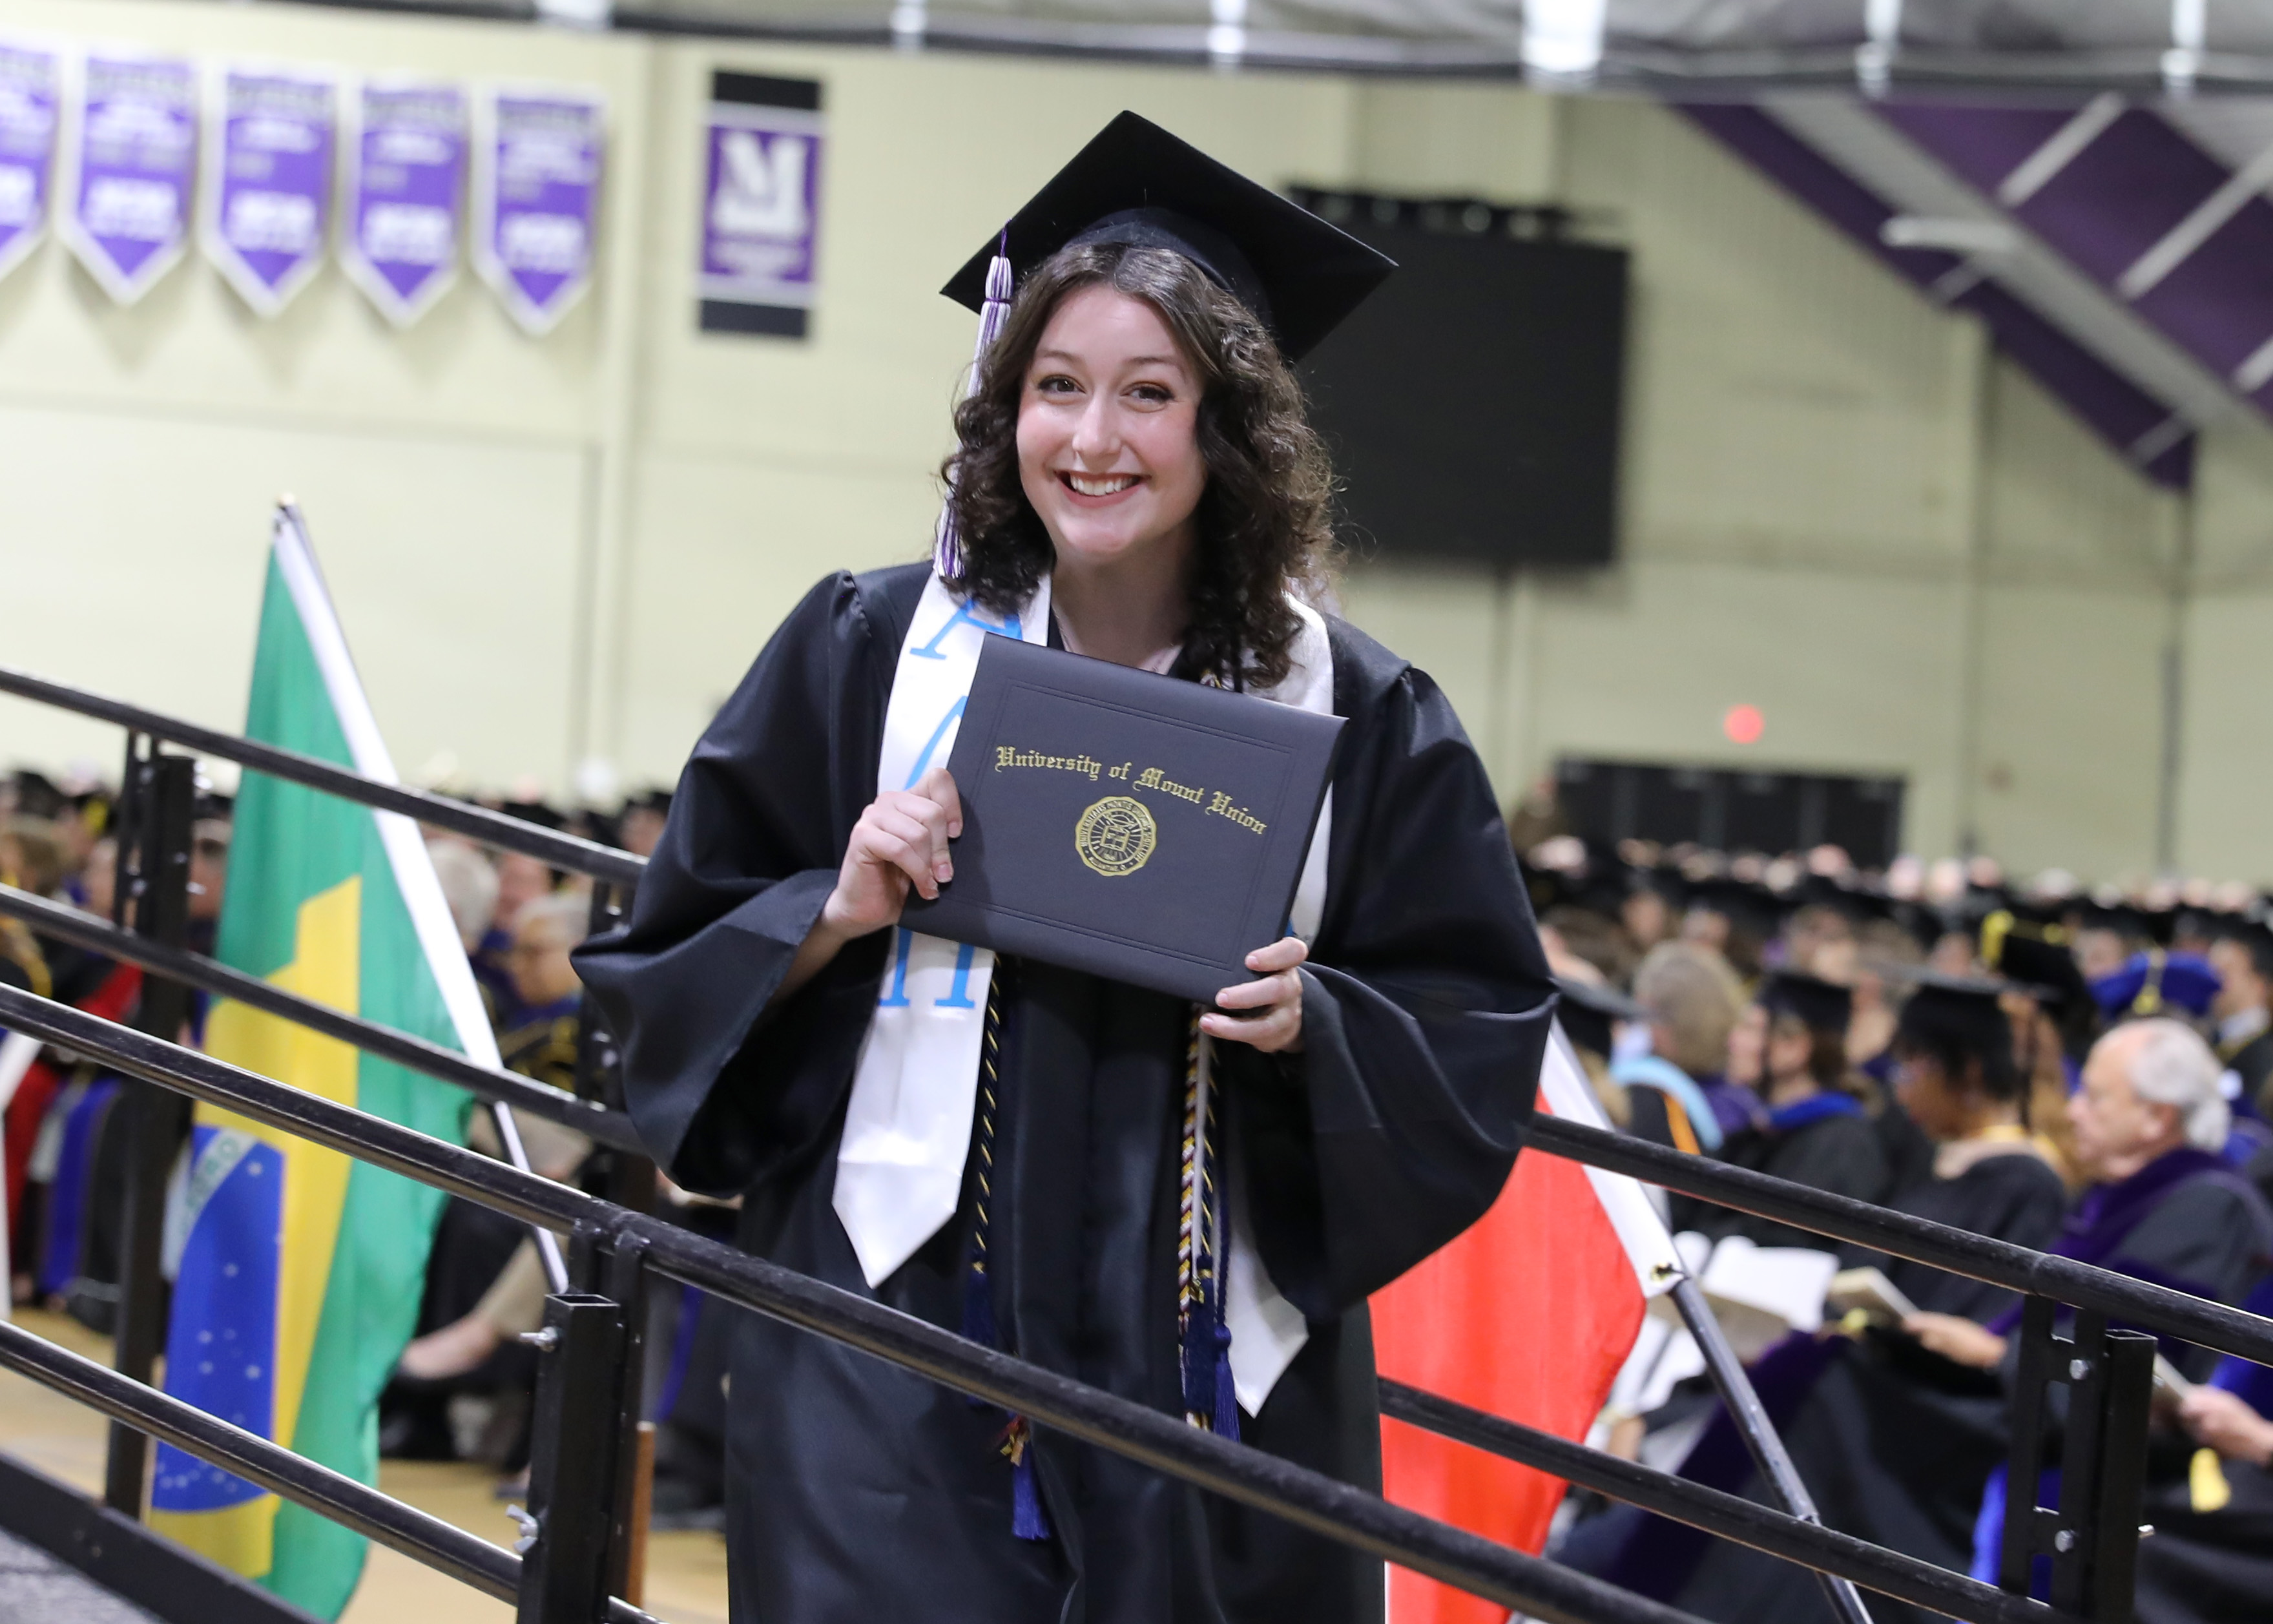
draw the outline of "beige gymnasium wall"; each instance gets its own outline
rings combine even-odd
[[[268,500],[288,488],[302,498],[379,716],[402,768],[496,786],[528,775],[562,788],[581,757],[604,756],[631,782],[666,778],[780,615],[821,572],[919,555],[971,320],[932,291],[985,232],[1112,111],[1134,106],[1264,178],[1570,201],[1636,255],[1623,564],[1587,576],[1513,576],[1357,557],[1343,590],[1352,616],[1437,674],[1509,794],[1564,752],[1896,771],[1910,778],[1910,844],[1939,853],[1968,830],[2008,862],[2112,875],[2149,868],[2157,849],[2164,643],[2183,628],[2186,751],[2176,823],[2182,863],[2273,878],[2251,817],[2269,723],[2251,684],[2260,630],[2273,623],[2273,436],[2244,423],[2210,437],[2194,518],[2151,492],[1985,345],[1667,111],[1624,100],[1555,101],[1518,90],[671,41],[195,0],[0,0],[0,27],[345,65],[588,83],[609,96],[611,139],[599,278],[588,301],[548,338],[523,338],[470,275],[409,335],[394,335],[332,267],[275,323],[253,320],[204,263],[185,262],[135,310],[116,310],[52,243],[0,287],[0,658],[228,726],[240,718]],[[697,334],[691,287],[702,95],[717,64],[813,75],[828,86],[821,304],[806,343]],[[0,701],[0,760],[109,759],[116,737]],[[1763,706],[1768,733],[1749,750],[1722,740],[1718,718],[1738,700]],[[2179,613],[2173,570],[2189,531],[2206,585]]]

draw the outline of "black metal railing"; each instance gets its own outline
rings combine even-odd
[[[618,1386],[603,1407],[635,1419],[639,1394],[622,1372],[638,1317],[625,1312],[647,1269],[831,1339],[1366,1551],[1546,1619],[1672,1620],[1679,1614],[985,1348],[851,1294],[632,1211],[79,1011],[0,989],[0,1026],[22,1027],[163,1089],[208,1101],[574,1238],[581,1297],[555,1295],[547,1306],[554,1348],[579,1353],[548,1363],[539,1410],[565,1402],[557,1371],[609,1366],[593,1350],[613,1348]],[[2093,1533],[2041,1511],[2019,1522],[2068,1554],[2056,1609],[1838,1532],[1392,1382],[1382,1384],[1384,1413],[1868,1589],[1978,1624],[2112,1617],[2128,1606],[2129,1572],[2121,1551],[2092,1565]],[[2208,1348],[2273,1364],[2273,1321],[2093,1267],[1543,1115],[1530,1130],[1530,1147],[1996,1285],[2152,1327]],[[0,911],[83,947],[142,965],[151,974],[243,1001],[482,1094],[578,1126],[634,1162],[637,1143],[619,1109],[481,1067],[438,1047],[311,1004],[184,950],[0,887]],[[375,783],[326,763],[0,667],[0,688],[438,826],[593,877],[609,913],[645,866],[640,859],[443,797]],[[539,1527],[518,1588],[525,1621],[596,1618],[590,1578],[568,1583],[548,1566],[543,1518],[596,1504],[609,1507],[599,1539],[618,1548],[598,1571],[620,1588],[629,1500],[626,1455],[546,1447],[532,1496]],[[2143,1408],[2127,1389],[2096,1440],[2104,1455],[2142,1444]],[[174,1402],[139,1384],[140,1416],[183,1426]],[[2101,1477],[2136,1495],[2136,1463],[2100,1460]],[[2125,1516],[2121,1492],[2107,1492],[2101,1523]],[[588,1560],[593,1538],[588,1526],[574,1543]],[[0,1344],[0,1363],[16,1362],[13,1340]],[[582,1479],[561,1493],[560,1473]]]
[[[1303,1467],[1189,1426],[1182,1419],[1023,1362],[878,1303],[675,1226],[154,1037],[13,989],[0,986],[0,1025],[97,1058],[129,1076],[176,1091],[510,1215],[614,1247],[636,1242],[649,1269],[726,1301],[843,1343],[1073,1437],[1538,1618],[1577,1624],[1694,1624],[1685,1613],[1420,1515]],[[542,1485],[535,1477],[531,1502],[587,1506],[604,1497],[612,1462],[580,1484]],[[531,1555],[574,1560],[581,1549],[551,1550],[540,1525]],[[392,1530],[397,1547],[420,1555],[418,1532],[398,1523]],[[184,1429],[169,1409],[184,1447],[203,1455],[212,1439]],[[432,1553],[457,1562],[463,1553],[454,1545]],[[276,1477],[276,1461],[263,1452],[262,1470]],[[571,1412],[589,1416],[600,1407],[570,1404]]]
[[[342,1041],[364,1051],[520,1110],[575,1129],[602,1144],[634,1154],[644,1154],[635,1132],[624,1112],[509,1071],[482,1066],[453,1049],[341,1011],[199,954],[105,922],[74,908],[0,883],[0,914],[21,921],[39,935],[140,967],[155,976],[242,1004]]]

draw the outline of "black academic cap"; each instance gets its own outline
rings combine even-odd
[[[1849,989],[1812,976],[1782,970],[1772,972],[1764,981],[1754,1000],[1774,1013],[1791,1014],[1811,1028],[1844,1032],[1850,1019],[1853,996]]]
[[[1722,914],[1729,920],[1732,931],[1753,936],[1764,941],[1774,936],[1780,926],[1784,911],[1782,902],[1764,886],[1732,879],[1713,879],[1699,883],[1692,892],[1690,906],[1692,909]]]
[[[506,800],[497,808],[506,816],[551,830],[560,831],[566,827],[566,820],[563,814],[542,801]]]
[[[1574,1047],[1607,1058],[1612,1050],[1614,1022],[1646,1019],[1641,1005],[1609,989],[1558,975],[1556,981],[1561,996],[1556,1016]]]
[[[2057,1014],[2091,1000],[2090,992],[2061,927],[2033,925],[2009,914],[1997,914],[1984,921],[1980,941],[1982,963]]]
[[[1982,1055],[1984,1074],[1994,1077],[2003,1069],[1991,1065],[1990,1057],[2012,1054],[2012,1028],[2000,1002],[2001,995],[2013,989],[2001,980],[1919,973],[1900,1014],[1895,1041],[1898,1049],[1906,1041],[1952,1041]]]
[[[1388,257],[1136,115],[1124,110],[1088,143],[951,278],[941,292],[976,312],[983,308],[988,268],[1001,242],[1019,279],[1069,244],[1106,243],[1168,248],[1184,255],[1242,302],[1272,331],[1284,357],[1292,361],[1309,352],[1396,268]]]
[[[33,769],[20,768],[11,774],[15,809],[24,816],[45,819],[59,817],[66,807],[66,797],[51,778]]]

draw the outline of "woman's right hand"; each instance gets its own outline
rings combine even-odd
[[[926,900],[937,898],[940,885],[953,877],[949,842],[963,831],[959,796],[946,768],[934,766],[911,790],[882,792],[864,811],[851,833],[835,889],[822,908],[819,927],[840,944],[897,923],[911,885]]]
[[[833,960],[846,944],[898,922],[911,884],[926,898],[935,898],[941,883],[953,877],[948,842],[963,831],[959,799],[948,770],[934,767],[910,790],[881,793],[864,811],[852,831],[836,883],[819,917],[769,999],[769,1010],[793,996]]]
[[[1934,1312],[1916,1312],[1905,1318],[1902,1328],[1932,1351],[1961,1365],[1984,1370],[1993,1369],[2003,1360],[2007,1349],[2007,1339],[1962,1316]]]

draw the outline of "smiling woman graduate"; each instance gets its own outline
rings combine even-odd
[[[1289,367],[1392,268],[1372,251],[1132,115],[1121,115],[949,286],[966,304],[1013,299],[957,417],[949,516],[933,563],[825,578],[784,622],[694,753],[626,930],[587,947],[578,966],[624,1040],[627,1104],[661,1165],[689,1189],[745,1197],[739,1239],[749,1251],[1354,1484],[1378,1485],[1378,1426],[1367,1298],[1482,1215],[1512,1169],[1547,1034],[1553,989],[1484,771],[1430,680],[1309,602],[1328,545],[1329,470]],[[733,1617],[773,1624],[1379,1620],[1379,1563],[821,1339],[746,1314],[734,1333],[728,1478]],[[1343,746],[1287,937],[1256,947],[1214,1011],[1034,960],[1005,960],[900,927],[903,903],[950,883],[961,810],[943,760],[986,635],[1007,635],[1346,717]]]

